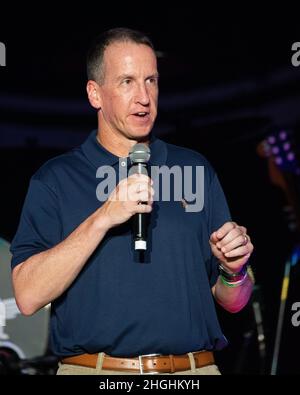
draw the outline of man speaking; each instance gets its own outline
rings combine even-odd
[[[150,133],[157,115],[158,89],[158,76],[156,56],[151,41],[143,33],[123,28],[108,30],[96,39],[88,54],[87,65],[88,76],[87,91],[89,102],[97,111],[98,127],[80,147],[47,162],[32,177],[24,205],[18,229],[12,244],[12,277],[17,304],[23,314],[30,315],[51,302],[51,343],[53,352],[61,358],[58,374],[191,374],[220,374],[214,362],[213,351],[226,346],[226,340],[220,328],[214,305],[214,299],[230,312],[237,312],[248,302],[252,289],[252,280],[248,274],[247,263],[253,247],[245,228],[232,222],[223,192],[216,174],[207,160],[199,153],[163,142]],[[204,205],[201,211],[188,211],[171,190],[168,201],[156,195],[153,179],[148,175],[137,172],[124,178],[119,175],[119,161],[128,164],[130,150],[138,143],[148,146],[151,153],[148,165],[155,168],[178,166],[182,169],[204,167]],[[118,182],[105,201],[99,201],[95,192],[99,181],[96,177],[97,169],[104,166],[115,170]],[[147,214],[147,245],[143,252],[134,248],[131,218],[137,214]]]

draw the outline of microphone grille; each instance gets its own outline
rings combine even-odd
[[[130,160],[132,164],[139,163],[146,163],[149,161],[150,157],[150,148],[145,144],[141,143],[137,143],[130,149],[129,154]]]

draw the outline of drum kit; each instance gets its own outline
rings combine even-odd
[[[0,238],[0,374],[32,375],[39,374],[55,374],[57,366],[57,358],[50,353],[48,345],[49,332],[50,310],[50,305],[47,305],[35,314],[29,317],[23,316],[18,309],[14,296],[11,280],[11,269],[10,264],[11,260],[10,245],[6,240]]]

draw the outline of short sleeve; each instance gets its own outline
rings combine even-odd
[[[26,196],[22,211],[19,225],[15,236],[12,242],[11,247],[12,258],[11,265],[12,269],[19,264],[35,254],[46,250],[54,246],[61,241],[61,225],[59,211],[58,198],[54,191],[45,183],[37,179],[32,179]]]
[[[220,184],[219,180],[216,174],[215,174],[211,182],[208,193],[207,197],[208,215],[208,226],[209,238],[212,233],[218,229],[226,222],[231,221],[231,217],[227,202],[222,188]],[[218,269],[218,261],[216,257],[211,253],[210,259],[206,260],[206,266],[211,288],[216,282],[219,274]]]

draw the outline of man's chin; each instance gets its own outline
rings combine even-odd
[[[141,142],[146,141],[148,141],[150,137],[150,134],[152,129],[147,129],[149,130],[139,131],[135,131],[131,133],[130,134],[131,139],[134,140]]]

